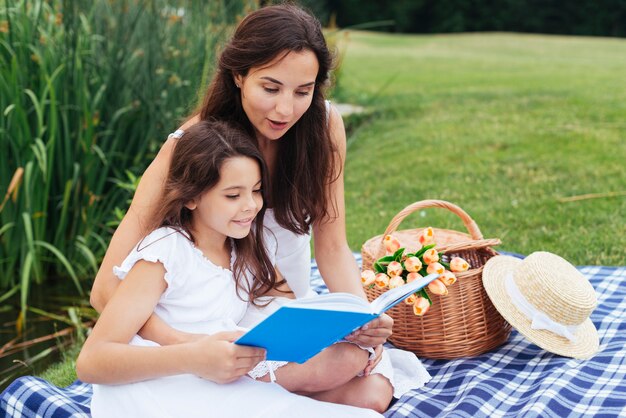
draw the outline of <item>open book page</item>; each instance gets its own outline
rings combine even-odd
[[[372,320],[397,303],[428,284],[439,275],[434,274],[388,291],[371,304],[356,295],[339,293],[329,294],[293,301],[281,307],[237,340],[236,344],[260,347],[267,349],[267,360],[281,360],[302,363],[347,335],[357,328]]]
[[[430,275],[387,291],[382,294],[376,299],[370,303],[362,298],[352,294],[346,293],[330,293],[297,300],[289,303],[290,308],[298,308],[328,310],[339,311],[381,314],[410,295],[428,285],[430,282],[439,277],[438,273]]]
[[[289,306],[293,308],[316,309],[325,310],[369,313],[374,313],[368,301],[358,296],[347,293],[328,293],[296,300],[289,303]]]

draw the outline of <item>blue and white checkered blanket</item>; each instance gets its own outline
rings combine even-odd
[[[422,360],[433,377],[426,386],[402,397],[385,413],[385,417],[499,417],[512,416],[561,418],[585,416],[608,417],[626,417],[626,267],[598,267],[586,266],[579,268],[596,289],[599,303],[591,318],[599,331],[601,352],[590,360],[584,361],[569,359],[550,354],[523,339],[521,335],[514,331],[506,344],[497,349],[479,356],[448,361]],[[0,396],[0,412],[9,417],[39,417],[46,418],[89,417],[90,385],[77,381],[66,388],[58,388],[38,378],[24,377],[13,382]],[[317,292],[326,291],[314,265],[312,281]]]

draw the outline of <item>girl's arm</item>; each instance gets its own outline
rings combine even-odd
[[[168,346],[147,347],[131,346],[129,342],[150,316],[167,285],[164,279],[165,269],[161,263],[153,263],[141,260],[135,264],[107,304],[79,355],[76,366],[78,378],[86,382],[108,384],[120,384],[185,373],[191,373],[222,384],[235,380],[249,371],[264,357],[264,350],[256,348],[239,346],[232,343],[242,332],[224,332],[200,338],[192,342]]]
[[[337,165],[340,175],[335,182],[331,184],[329,192],[331,196],[329,212],[331,216],[329,220],[316,223],[313,228],[315,257],[322,277],[331,292],[348,292],[366,298],[360,279],[360,272],[347,242],[345,226],[344,179],[343,172],[346,153],[346,136],[342,118],[337,109],[331,106],[330,123],[331,136],[339,155]],[[350,340],[365,346],[373,347],[384,343],[391,334],[393,321],[388,315],[383,315],[356,332]]]

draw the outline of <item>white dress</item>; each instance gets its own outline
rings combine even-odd
[[[230,384],[218,384],[190,374],[186,374],[121,385],[94,385],[91,409],[93,418],[110,417],[218,417],[222,418],[237,417],[317,417],[321,416],[338,417],[380,417],[381,415],[370,410],[318,401],[291,393],[276,384],[260,382],[245,376]],[[237,297],[232,272],[212,263],[186,237],[170,228],[160,228],[152,233],[138,244],[120,266],[113,271],[122,280],[138,260],[160,261],[166,269],[165,279],[168,286],[155,308],[155,313],[170,326],[183,331],[208,334],[239,329],[237,325],[246,311],[247,302]],[[136,335],[129,344],[144,346],[159,346]]]

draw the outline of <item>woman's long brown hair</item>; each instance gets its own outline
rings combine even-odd
[[[220,121],[201,121],[188,129],[175,145],[163,193],[151,222],[151,230],[160,227],[169,226],[183,233],[191,240],[195,242],[191,228],[192,212],[184,205],[197,198],[217,184],[220,178],[220,169],[229,158],[244,157],[252,159],[259,164],[262,185],[267,184],[267,169],[263,158],[258,148],[250,139],[248,134],[226,122]],[[278,284],[274,267],[268,255],[264,241],[263,226],[264,205],[257,215],[249,234],[243,238],[233,240],[237,257],[233,266],[233,273],[240,298],[244,299],[241,295],[240,290],[246,293],[254,304],[256,297],[261,296]],[[253,280],[247,281],[245,275],[250,274]],[[262,188],[264,203],[266,197]]]
[[[297,6],[289,5],[276,5],[262,8],[250,14],[243,19],[220,55],[216,72],[200,107],[195,113],[204,121],[211,118],[233,121],[244,127],[253,138],[254,128],[244,112],[241,101],[240,90],[235,86],[234,75],[246,75],[251,68],[261,67],[290,52],[313,51],[319,64],[311,105],[298,122],[280,139],[276,165],[270,185],[270,200],[278,223],[293,233],[306,234],[313,223],[331,217],[328,207],[336,208],[327,188],[339,175],[336,169],[336,150],[330,139],[327,110],[324,95],[332,63],[332,58],[324,38],[319,21]]]

